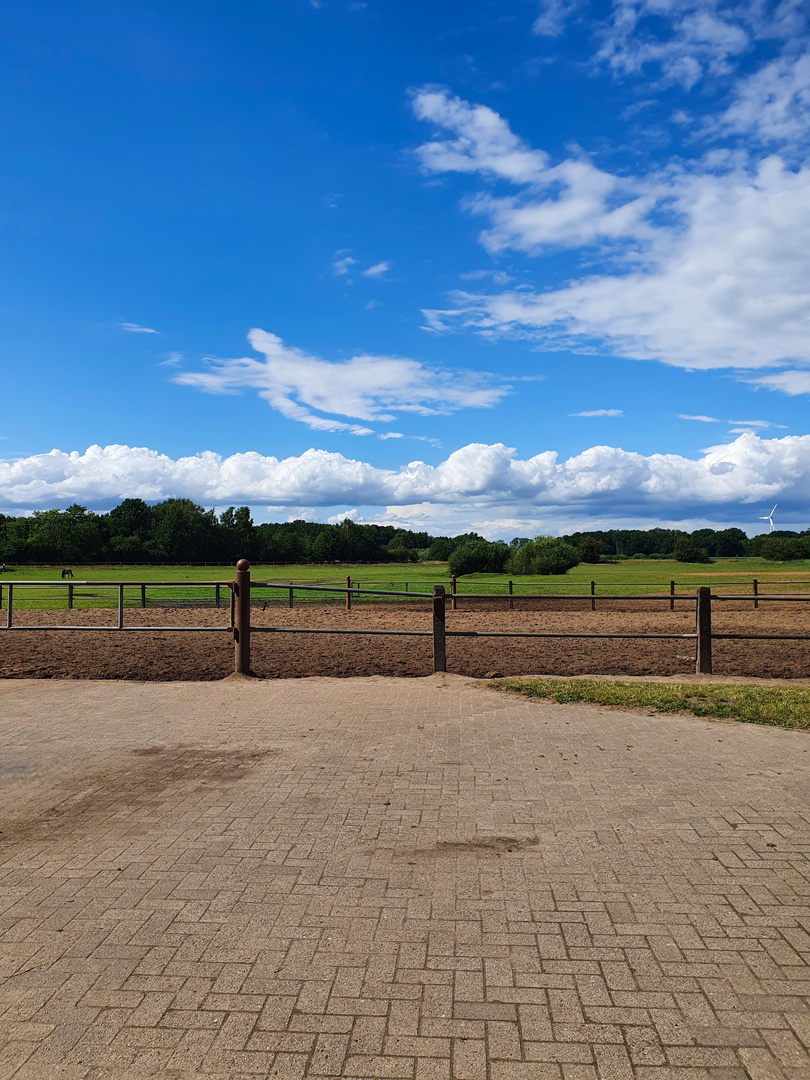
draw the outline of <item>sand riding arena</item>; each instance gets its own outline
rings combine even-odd
[[[592,612],[590,600],[547,597],[496,601],[459,600],[456,611],[446,602],[446,670],[478,678],[522,674],[695,675],[696,599],[600,599]],[[126,628],[141,632],[115,632],[116,612],[108,609],[14,610],[14,632],[0,631],[0,678],[91,678],[159,681],[223,679],[234,672],[234,638],[227,601],[220,607],[175,605],[165,600],[160,607],[126,608]],[[313,599],[290,608],[280,599],[264,601],[254,593],[250,609],[251,638],[250,671],[262,678],[291,678],[311,676],[425,676],[434,670],[431,599],[353,601],[350,611],[340,603]],[[713,670],[716,675],[776,678],[810,677],[810,602],[760,602],[756,610],[749,599],[712,603]],[[581,637],[475,637],[475,633],[644,634],[639,638]],[[74,626],[109,626],[110,630],[65,631],[24,628],[45,625]],[[289,632],[309,629],[361,631],[351,634]],[[390,636],[380,631],[411,631],[405,636]],[[722,634],[744,635],[744,639],[723,639]],[[262,632],[271,626],[281,632]]]

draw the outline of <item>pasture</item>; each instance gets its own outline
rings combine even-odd
[[[530,592],[588,594],[591,580],[597,582],[598,592],[611,595],[667,591],[673,579],[679,592],[686,592],[707,584],[726,592],[750,592],[753,578],[760,582],[760,590],[802,592],[810,589],[810,559],[779,563],[757,558],[719,559],[709,564],[693,564],[664,559],[632,559],[594,564],[582,563],[566,574],[540,577],[503,574],[471,574],[458,579],[458,593],[505,593],[511,578],[516,596]],[[74,607],[105,608],[117,606],[117,592],[97,589],[100,582],[132,583],[125,593],[125,607],[141,607],[140,583],[148,585],[148,603],[174,601],[212,603],[214,591],[209,583],[233,581],[233,567],[221,565],[110,565],[74,566]],[[359,587],[427,592],[437,583],[449,590],[450,576],[446,563],[387,564],[334,564],[258,565],[250,567],[254,596],[264,601],[286,601],[286,594],[278,590],[260,591],[261,582],[343,586],[348,575]],[[55,582],[55,589],[26,590],[24,585],[15,586],[15,608],[59,609],[66,606],[66,590],[60,577],[62,566],[13,566],[0,576],[0,586],[18,582]],[[296,603],[327,599],[327,594],[296,594]],[[184,588],[160,589],[159,582],[183,583]]]

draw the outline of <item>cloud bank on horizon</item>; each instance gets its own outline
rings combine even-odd
[[[284,459],[247,452],[224,457],[210,451],[178,459],[144,448],[115,445],[68,453],[56,450],[0,465],[0,488],[5,511],[23,511],[78,502],[108,507],[129,496],[155,501],[171,497],[187,497],[205,506],[268,504],[276,515],[301,516],[301,509],[359,506],[373,508],[372,520],[413,520],[422,528],[461,530],[466,520],[491,537],[503,534],[519,524],[541,530],[563,511],[570,527],[591,528],[595,521],[665,516],[669,520],[727,520],[730,511],[734,521],[756,520],[755,507],[777,497],[784,514],[804,515],[810,498],[810,435],[766,439],[747,431],[732,442],[707,448],[697,461],[677,455],[643,455],[608,446],[595,446],[562,462],[552,450],[521,460],[506,444],[470,444],[455,451],[435,467],[417,459],[393,471],[335,453],[314,449]]]

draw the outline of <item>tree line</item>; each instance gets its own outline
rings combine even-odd
[[[474,532],[448,537],[378,525],[361,525],[348,518],[336,525],[301,521],[254,524],[248,507],[230,507],[219,514],[180,497],[151,504],[136,498],[127,499],[107,513],[97,513],[75,503],[64,510],[47,510],[20,517],[0,515],[0,562],[61,564],[126,563],[231,563],[244,556],[254,563],[304,563],[449,561],[456,574],[510,568],[515,573],[565,572],[540,567],[628,558],[673,558],[690,562],[733,556],[758,556],[780,560],[810,557],[810,529],[800,533],[782,530],[749,538],[739,529],[685,531],[664,529],[577,532],[557,539],[516,537],[509,543],[489,542]]]

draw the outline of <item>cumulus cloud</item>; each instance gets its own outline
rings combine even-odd
[[[644,455],[609,446],[595,446],[563,461],[551,450],[521,460],[506,444],[470,444],[457,450],[435,466],[416,459],[396,469],[384,469],[340,454],[312,449],[284,460],[250,451],[225,458],[210,451],[176,460],[152,450],[116,445],[69,453],[58,451],[0,463],[0,489],[5,509],[27,510],[75,502],[109,506],[128,496],[153,500],[184,496],[209,507],[243,503],[281,508],[358,506],[387,508],[385,513],[414,514],[419,506],[423,519],[452,521],[459,526],[479,524],[513,520],[534,521],[538,530],[562,519],[683,518],[696,515],[722,522],[756,519],[752,507],[777,499],[786,512],[805,514],[810,497],[810,435],[765,439],[749,431],[732,442],[711,447],[695,460],[677,455]]]
[[[636,177],[614,177],[584,160],[570,159],[552,167],[513,136],[504,120],[492,112],[487,126],[499,134],[482,149],[468,131],[471,117],[482,107],[468,105],[432,88],[423,93],[432,103],[429,109],[418,107],[422,95],[416,95],[417,115],[449,128],[460,138],[425,144],[420,155],[424,167],[436,171],[463,169],[512,180],[520,191],[505,198],[484,192],[464,203],[467,209],[490,220],[479,240],[492,253],[514,248],[535,256],[561,247],[579,249],[592,267],[594,250],[609,263],[607,272],[591,273],[540,293],[524,288],[478,294],[460,290],[452,294],[449,308],[426,310],[427,327],[435,331],[469,328],[489,337],[510,336],[535,340],[550,348],[602,350],[637,359],[653,359],[689,369],[760,368],[810,363],[810,243],[810,167],[791,168],[775,154],[753,164],[747,157],[719,152],[690,167],[671,165],[657,173]],[[463,145],[457,152],[437,152],[436,146],[453,147],[460,139]]]
[[[153,334],[158,334],[159,331],[135,323],[127,322],[122,322],[119,325],[122,330],[132,333]]]
[[[429,368],[417,361],[405,358],[361,354],[339,364],[326,361],[287,345],[276,335],[254,328],[248,335],[249,342],[256,351],[264,355],[264,361],[249,357],[236,359],[210,360],[207,371],[182,373],[174,377],[174,382],[195,387],[206,392],[223,394],[251,388],[285,417],[321,431],[342,431],[357,435],[370,435],[374,430],[366,426],[335,419],[335,415],[370,422],[390,422],[399,414],[408,412],[424,416],[447,414],[465,408],[482,408],[494,406],[509,392],[509,385],[493,376],[469,371],[448,371]]]

